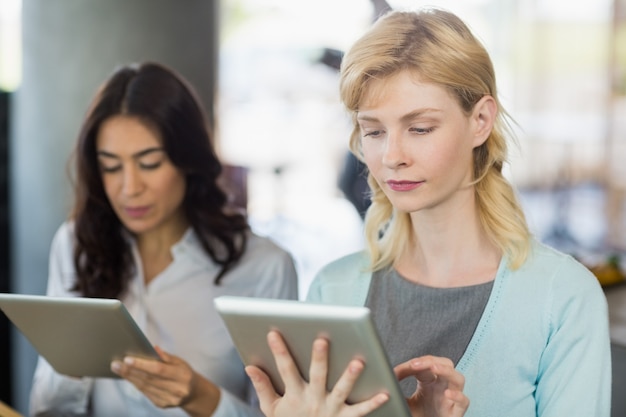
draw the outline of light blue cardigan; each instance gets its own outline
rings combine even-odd
[[[514,270],[508,269],[506,259],[501,261],[488,303],[467,349],[456,367],[466,378],[465,392],[471,401],[466,417],[609,417],[611,396],[611,362],[607,304],[603,291],[593,274],[573,258],[535,241],[529,258],[521,268]],[[368,258],[363,251],[337,260],[322,269],[309,287],[307,301],[333,304],[361,306],[365,303],[372,274],[367,272]]]

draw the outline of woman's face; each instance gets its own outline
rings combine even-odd
[[[420,82],[418,77],[405,70],[387,79],[374,81],[368,88],[356,116],[361,134],[361,145],[365,162],[374,178],[394,207],[403,212],[427,211],[445,207],[455,210],[463,206],[472,196],[472,150],[485,141],[491,129],[490,115],[480,113],[485,105],[484,101],[494,101],[489,97],[483,97],[470,116],[464,114],[460,106],[447,90],[435,84]],[[489,110],[495,111],[495,105],[487,104]]]
[[[96,148],[102,181],[109,201],[115,212],[127,229],[138,236],[154,232],[180,234],[187,226],[182,207],[186,186],[185,177],[171,162],[162,146],[162,141],[158,132],[136,118],[127,116],[115,116],[103,122],[96,138]]]

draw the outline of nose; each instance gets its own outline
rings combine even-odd
[[[386,139],[382,163],[389,168],[396,168],[402,166],[407,165],[409,161],[409,156],[406,151],[406,145],[403,138],[400,134],[389,132]]]
[[[134,166],[125,166],[123,173],[123,181],[122,190],[125,196],[131,197],[140,194],[144,188],[144,184],[141,175],[138,168]]]

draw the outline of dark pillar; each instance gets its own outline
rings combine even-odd
[[[10,288],[9,261],[10,257],[9,234],[8,170],[8,128],[9,106],[9,93],[0,91],[0,292],[10,292]],[[7,403],[11,402],[12,398],[11,371],[10,367],[12,355],[10,347],[11,340],[10,323],[4,314],[0,312],[0,358],[0,400]]]

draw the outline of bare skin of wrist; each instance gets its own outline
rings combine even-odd
[[[194,377],[196,381],[194,392],[189,396],[187,400],[182,406],[183,410],[191,417],[209,417],[213,415],[219,403],[221,396],[221,391],[217,386],[206,379],[202,376],[196,373]]]

